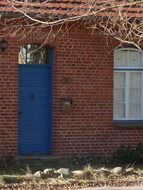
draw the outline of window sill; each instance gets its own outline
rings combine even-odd
[[[128,128],[132,128],[130,129],[134,128],[132,129],[139,128],[143,128],[143,120],[113,120],[113,124],[116,128],[117,127],[121,128],[119,127],[123,128],[121,127]]]

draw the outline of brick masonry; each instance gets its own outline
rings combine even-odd
[[[53,89],[53,132],[52,136],[53,146],[52,155],[59,155],[90,154],[110,154],[116,150],[122,144],[126,145],[129,144],[134,146],[143,140],[143,128],[138,129],[130,127],[129,129],[125,128],[118,128],[113,125],[113,52],[118,43],[111,39],[107,39],[103,36],[99,34],[91,34],[88,30],[80,29],[73,29],[67,34],[61,37],[61,34],[57,35],[56,40],[55,40],[46,44],[55,47],[55,62],[53,72],[54,72]],[[29,35],[21,40],[19,40],[15,37],[7,37],[8,45],[7,50],[0,55],[0,155],[18,155],[18,54],[20,45],[28,43],[43,43],[43,36],[48,34],[47,31],[42,34],[37,32]],[[65,114],[62,110],[62,101],[64,97],[69,97],[73,99],[73,108],[71,112]]]

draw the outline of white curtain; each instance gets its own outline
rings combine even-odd
[[[142,74],[138,72],[139,73],[133,72],[131,73],[130,74],[129,92],[129,118],[134,118],[136,119],[141,118],[141,80]]]
[[[115,72],[114,75],[114,116],[115,120],[117,117],[118,119],[121,118],[125,118],[125,73],[121,72]]]

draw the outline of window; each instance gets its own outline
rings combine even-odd
[[[45,47],[41,47],[40,45],[26,44],[28,45],[24,45],[20,47],[19,60],[19,64],[46,64],[47,62],[47,48]]]
[[[114,120],[143,120],[143,61],[142,59],[143,55],[142,51],[139,50],[134,48],[123,48],[115,50],[114,57],[114,103],[113,116]]]

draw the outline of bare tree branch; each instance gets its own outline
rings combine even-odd
[[[77,23],[84,26],[87,29],[93,30],[97,30],[101,32],[105,35],[113,37],[122,43],[128,43],[133,45],[139,48],[143,40],[143,0],[80,0],[70,0],[72,1],[63,0],[55,3],[51,0],[44,0],[40,1],[36,0],[6,0],[5,7],[1,14],[1,21],[0,30],[4,30],[10,28],[11,34],[16,35],[19,33],[25,32],[25,27],[29,30],[41,30],[44,28],[49,28],[49,34],[47,35],[46,40],[50,39],[52,35],[53,27],[57,29],[56,35],[60,33],[61,30],[67,30],[68,26],[73,23]],[[9,12],[15,13],[17,16],[10,18],[5,18],[4,15]]]

